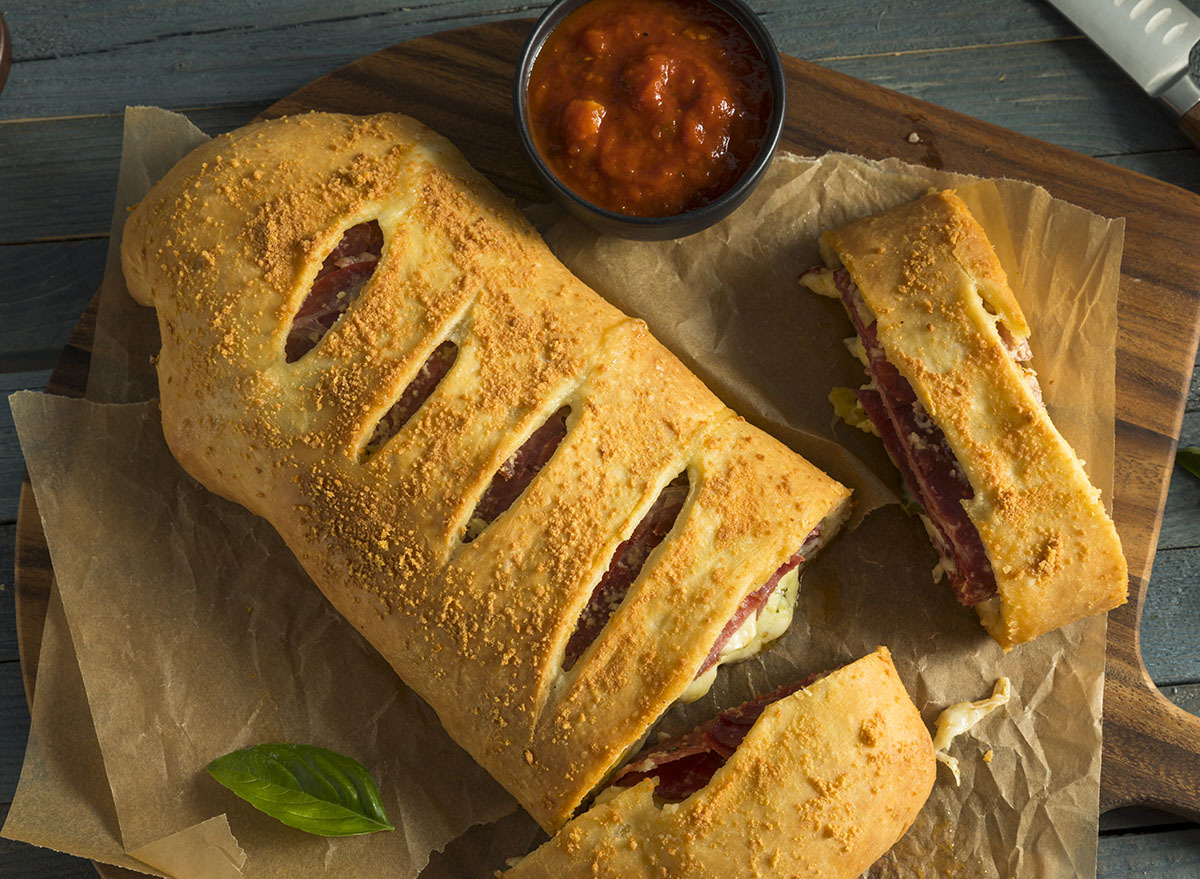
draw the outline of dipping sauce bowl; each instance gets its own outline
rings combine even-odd
[[[753,12],[740,0],[561,0],[548,8],[531,32],[522,51],[514,86],[514,108],[521,141],[542,184],[564,209],[600,231],[641,240],[660,240],[692,234],[724,218],[746,199],[768,167],[782,131],[786,98],[783,67],[772,39]]]

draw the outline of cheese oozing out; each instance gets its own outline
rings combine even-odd
[[[839,531],[850,515],[851,504],[843,503],[830,512],[809,535],[798,551],[802,560],[779,579],[775,588],[758,611],[749,615],[722,646],[717,661],[694,679],[679,698],[680,702],[694,702],[708,692],[715,680],[717,671],[720,666],[750,658],[782,636],[788,629],[792,621],[800,584],[800,575],[807,563],[831,537]]]
[[[724,645],[717,662],[702,674],[695,678],[679,698],[683,702],[693,702],[703,696],[711,687],[722,664],[736,662],[750,658],[784,634],[791,624],[799,588],[799,570],[802,565],[797,565],[781,578],[777,586],[758,613],[750,614]]]
[[[833,299],[841,299],[841,293],[838,289],[835,281],[833,269],[825,267],[811,269],[802,274],[799,279],[802,284],[814,293]]]
[[[995,683],[991,697],[973,702],[966,701],[953,704],[941,712],[936,722],[937,731],[933,741],[936,759],[949,767],[957,785],[961,782],[957,759],[949,755],[947,751],[954,738],[968,731],[997,708],[1007,705],[1010,699],[1010,680],[1006,677],[1001,677]]]

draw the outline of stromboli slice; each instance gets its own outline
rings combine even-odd
[[[205,485],[270,520],[331,602],[437,712],[447,730],[548,828],[557,827],[692,681],[726,621],[819,528],[827,540],[845,517],[850,492],[774,440],[738,419],[637,322],[606,303],[558,264],[526,221],[441,138],[404,116],[360,118],[314,114],[250,126],[197,148],[160,182],[127,220],[121,256],[132,294],[157,310],[164,345],[157,361],[165,436],[180,463]],[[689,495],[670,531],[649,556],[624,599],[575,664],[563,671],[567,642],[612,557],[666,486],[684,471]],[[286,337],[323,263],[348,229],[376,221],[384,237],[380,258],[365,286],[310,350],[288,363]],[[514,502],[466,539],[471,518],[500,468],[564,408],[566,433]],[[457,355],[423,402],[392,435],[367,451],[377,427],[448,342]]]
[[[636,879],[667,876],[724,879],[793,876],[856,878],[900,838],[915,819],[931,790],[937,768],[930,736],[898,676],[885,647],[765,706],[747,733],[709,779],[680,802],[665,802],[654,794],[660,783],[653,774],[633,787],[606,789],[592,806],[505,874],[504,879]]]
[[[974,606],[989,632],[1005,650],[1085,616],[1109,610],[1126,600],[1127,571],[1118,535],[1079,459],[1051,422],[1028,362],[1030,329],[986,234],[958,196],[947,190],[823,234],[821,242],[826,271],[803,278],[813,290],[840,295],[857,329],[871,383],[857,393],[866,413],[923,509],[927,527],[963,602]]]

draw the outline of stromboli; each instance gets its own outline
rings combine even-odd
[[[1118,534],[1081,462],[1052,423],[1031,368],[1030,328],[987,235],[955,192],[945,190],[822,234],[821,251],[826,268],[806,272],[801,278],[813,291],[841,298],[858,336],[854,348],[867,370],[869,383],[855,393],[868,421],[851,418],[878,435],[921,509],[923,520],[961,602],[975,607],[985,628],[1005,650],[1083,617],[1109,610],[1126,600],[1127,570]]]
[[[931,792],[936,768],[933,745],[917,709],[910,700],[885,648],[832,672],[790,694],[773,696],[725,713],[733,716],[750,708],[754,716],[736,724],[714,773],[693,783],[682,802],[662,802],[662,783],[651,771],[633,787],[606,789],[593,806],[505,874],[505,879],[646,879],[653,877],[688,877],[694,879],[753,879],[757,877],[813,877],[855,879],[907,831]]]
[[[393,114],[366,118],[315,114],[253,125],[200,146],[162,179],[126,221],[121,257],[132,295],[157,309],[163,344],[157,364],[165,435],[178,461],[205,486],[270,520],[332,603],[436,711],[449,732],[547,828],[557,827],[691,682],[742,601],[771,578],[815,529],[827,540],[845,517],[849,491],[727,409],[644,329],[591,292],[557,263],[528,224],[448,143],[413,121]],[[617,547],[630,536],[663,489],[685,473],[689,492],[668,535],[651,553],[623,601],[569,670],[563,670],[567,642]],[[377,266],[349,307],[306,352],[289,357],[288,336],[324,263],[350,228],[376,221],[383,238]],[[469,521],[496,474],[556,412],[568,408],[565,436],[514,504],[466,540]],[[372,448],[376,429],[447,341],[457,352],[429,395],[386,441]]]

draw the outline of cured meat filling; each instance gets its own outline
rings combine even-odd
[[[599,634],[624,599],[631,585],[637,578],[650,554],[670,532],[688,496],[689,481],[685,471],[678,476],[662,490],[651,507],[628,538],[617,546],[606,572],[594,589],[588,604],[581,614],[567,645],[563,665],[563,669],[570,669]]]
[[[568,642],[563,663],[564,670],[569,670],[595,640],[624,600],[651,553],[668,535],[687,497],[689,484],[684,472],[664,489],[628,539],[619,544],[607,570],[595,588]],[[820,543],[821,527],[819,523],[808,536],[801,548],[779,567],[763,586],[748,594],[720,633],[695,676],[696,683],[680,697],[685,701],[692,701],[707,691],[718,663],[747,657],[781,634],[783,630],[760,633],[755,626],[775,593],[783,588],[784,581]],[[790,606],[782,622],[790,622]],[[794,602],[794,590],[785,600]]]
[[[441,343],[429,356],[416,376],[409,384],[401,396],[378,422],[364,449],[363,456],[369,456],[380,448],[406,424],[433,392],[455,362],[458,352],[458,345],[448,340]]]
[[[316,277],[309,293],[295,317],[285,345],[285,356],[288,363],[296,361],[312,350],[361,292],[374,271],[382,253],[383,234],[377,221],[372,220],[349,228],[324,262]]]
[[[571,412],[570,407],[562,407],[547,419],[501,466],[478,503],[463,538],[464,543],[470,543],[490,524],[512,505],[552,456],[567,433],[566,421]]]
[[[887,453],[899,471],[907,489],[922,507],[930,536],[960,603],[970,607],[997,595],[996,578],[977,529],[962,504],[975,494],[941,429],[931,419],[909,383],[887,359],[876,333],[876,321],[845,268],[832,272],[838,291],[865,350],[870,385],[855,392],[857,399],[882,440]]]
[[[718,637],[698,672],[697,677],[702,676],[720,662],[730,643],[750,618],[760,616],[771,597],[780,586],[782,581],[804,561],[806,556],[814,553],[820,542],[821,526],[819,522],[798,550],[778,568],[763,586],[747,595],[739,606]]]
[[[802,680],[723,712],[711,720],[680,736],[642,751],[614,776],[611,785],[619,787],[632,787],[647,778],[657,778],[658,783],[654,793],[656,799],[667,802],[681,802],[708,784],[715,772],[728,761],[767,706],[809,685],[825,675],[812,674]]]

